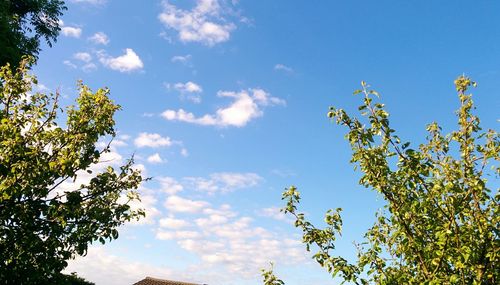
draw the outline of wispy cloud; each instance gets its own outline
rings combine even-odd
[[[201,191],[206,193],[213,194],[217,192],[230,192],[239,189],[246,188],[250,188],[255,186],[259,184],[263,179],[258,174],[254,173],[245,173],[223,172],[218,173],[214,173],[209,176],[209,178],[197,177],[186,177],[185,180],[194,188],[198,191]]]
[[[176,90],[182,93],[200,93],[203,91],[200,85],[197,84],[191,81],[189,81],[185,83],[178,82],[180,83],[175,83],[173,86]]]
[[[190,62],[192,57],[190,54],[188,54],[183,56],[181,55],[174,56],[171,58],[171,62],[175,63],[179,63],[186,64]]]
[[[72,56],[76,59],[87,63],[90,62],[92,60],[92,56],[89,53],[85,52],[79,52],[77,53],[76,53]]]
[[[154,192],[156,196],[164,191],[150,191],[140,197],[145,197],[146,210],[152,218],[143,222],[150,225],[145,233],[150,233],[156,240],[151,246],[161,246],[163,242],[176,243],[179,248],[193,255],[199,262],[186,267],[163,271],[152,263],[143,263],[128,261],[118,256],[107,253],[103,250],[92,247],[86,257],[80,257],[75,261],[71,261],[68,270],[78,270],[82,275],[90,280],[98,280],[107,284],[131,283],[141,279],[146,273],[161,278],[179,279],[170,276],[184,276],[188,272],[190,277],[180,279],[189,280],[201,280],[205,283],[213,283],[232,284],[236,280],[248,279],[252,280],[258,278],[259,270],[267,265],[270,260],[274,261],[282,265],[293,265],[302,264],[306,261],[307,255],[300,240],[292,235],[281,232],[276,232],[258,225],[253,217],[241,215],[228,204],[224,204],[216,206],[209,202],[199,198],[193,199],[176,195],[170,195],[166,197],[163,204],[164,208],[160,210],[156,208],[157,198],[151,197]],[[221,180],[225,184],[237,187],[247,183],[253,184],[246,178],[254,175],[237,175],[228,172],[211,175],[207,180]],[[179,189],[171,192],[178,192],[183,189],[174,178],[165,177],[164,182]],[[219,276],[219,271],[214,268],[222,268],[224,272],[223,276]],[[208,276],[206,272],[215,272],[218,276]],[[274,214],[276,208],[270,208],[269,215]],[[92,266],[84,266],[90,262]]]
[[[175,121],[179,121],[201,125],[225,127],[230,126],[242,127],[255,118],[261,117],[263,114],[263,107],[275,105],[283,105],[287,104],[284,100],[277,97],[273,97],[268,93],[261,89],[251,89],[238,92],[226,91],[218,91],[218,97],[224,97],[233,98],[233,102],[229,106],[218,109],[214,114],[208,114],[198,117],[193,114],[182,109],[177,110],[167,110],[162,113],[162,115],[166,120]]]
[[[69,60],[64,60],[63,63],[65,65],[73,69],[75,69],[79,67],[71,61]]]
[[[252,217],[242,216],[232,210],[230,206],[225,204],[216,209],[208,204],[204,204],[204,209],[192,213],[187,218],[180,221],[168,218],[164,222],[171,227],[167,229],[158,229],[156,235],[157,239],[175,240],[181,248],[198,256],[205,265],[212,266],[223,266],[230,275],[246,278],[255,278],[261,268],[265,267],[269,261],[273,260],[282,264],[296,264],[305,261],[306,255],[299,240],[287,236],[279,235],[261,227],[254,225]],[[176,228],[177,223],[182,226]]]
[[[37,84],[33,86],[33,89],[38,92],[46,92],[50,91],[50,88],[49,88],[45,85],[39,82],[38,84],[37,82]]]
[[[93,71],[97,69],[97,65],[91,62],[86,64],[81,67],[84,72],[89,72]]]
[[[283,64],[282,64],[279,63],[274,66],[274,70],[278,71],[282,71],[288,73],[292,73],[295,71],[292,68]]]
[[[171,177],[159,177],[154,179],[159,182],[161,192],[163,192],[169,195],[174,195],[179,192],[183,191],[184,187],[175,179]]]
[[[63,61],[64,64],[74,69],[75,69],[79,68],[85,72],[89,72],[93,71],[97,69],[97,65],[93,62],[93,58],[91,54],[87,52],[78,52],[74,54],[73,55],[73,59],[77,61],[77,63],[71,62],[73,61],[67,60]]]
[[[97,32],[92,36],[88,38],[89,40],[95,44],[107,45],[110,41],[107,35],[103,32]]]
[[[235,24],[227,21],[225,17],[226,10],[223,6],[224,4],[217,0],[198,0],[196,6],[190,10],[183,10],[178,8],[166,0],[162,1],[163,11],[159,14],[158,18],[167,28],[172,29],[178,32],[178,38],[184,42],[199,42],[204,44],[210,46],[229,40],[231,32],[236,28]]]
[[[291,223],[293,220],[281,211],[281,208],[277,207],[266,207],[268,208],[263,208],[258,211],[257,212],[258,217],[259,216],[271,218],[275,220]]]
[[[184,83],[180,82],[174,84],[166,83],[165,82],[165,87],[169,90],[173,89],[177,91],[181,94],[181,98],[186,99],[193,102],[194,103],[201,103],[201,98],[200,94],[203,90],[201,86],[198,84],[191,81],[189,81]]]

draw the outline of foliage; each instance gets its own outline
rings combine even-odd
[[[325,219],[327,227],[323,229],[317,228],[305,219],[304,214],[296,210],[300,200],[299,192],[292,186],[284,191],[283,198],[287,203],[283,211],[295,216],[295,226],[302,230],[304,243],[310,251],[312,246],[318,248],[313,258],[332,275],[352,284],[500,284],[500,191],[493,192],[488,185],[500,175],[499,165],[490,166],[490,162],[500,161],[500,135],[493,130],[481,131],[479,117],[473,114],[474,106],[471,95],[467,93],[468,88],[476,84],[462,75],[455,82],[461,107],[457,110],[458,130],[443,136],[441,127],[435,122],[428,125],[426,142],[415,149],[410,147],[410,143],[401,141],[389,124],[389,115],[382,104],[372,101],[379,94],[362,81],[362,88],[354,93],[364,95],[363,104],[358,107],[366,121],[349,116],[344,110],[331,107],[328,116],[338,124],[348,128],[346,137],[352,149],[351,163],[363,173],[359,184],[376,191],[385,199],[386,205],[382,211],[376,214],[376,223],[365,233],[365,242],[356,245],[359,259],[354,264],[334,254],[336,237],[342,233],[341,209],[327,211]]]
[[[62,275],[62,276],[61,280],[58,280],[57,283],[61,285],[95,285],[95,283],[91,282],[88,281],[83,278],[79,277],[75,272],[70,273],[72,274],[66,275],[67,274]]]
[[[55,40],[60,30],[58,18],[62,15],[62,11],[66,9],[62,0],[0,0],[0,67],[10,62],[11,66],[17,65],[23,55],[37,56],[40,50],[40,42],[43,38],[50,47]]]
[[[282,280],[277,278],[273,273],[273,263],[271,263],[271,268],[267,270],[266,269],[262,269],[262,275],[264,279],[264,285],[283,285],[285,284]]]
[[[58,107],[58,94],[31,93],[32,85],[37,83],[36,78],[27,74],[29,62],[25,58],[14,73],[8,65],[0,69],[0,274],[0,280],[20,280],[19,284],[43,284],[59,276],[59,272],[67,266],[67,260],[86,253],[89,243],[97,241],[103,242],[118,238],[117,226],[145,214],[142,210],[132,211],[128,203],[139,198],[135,190],[143,179],[139,171],[132,168],[132,159],[116,171],[110,166],[102,173],[94,174],[86,185],[74,185],[74,189],[63,191],[59,186],[65,181],[71,181],[86,170],[88,175],[92,174],[90,167],[95,164],[103,153],[110,151],[109,146],[100,152],[95,146],[100,137],[115,135],[113,115],[120,107],[108,99],[109,89],[100,89],[94,93],[82,83],[77,84],[80,92],[76,106],[67,107],[67,119],[64,127],[58,126],[63,110]]]

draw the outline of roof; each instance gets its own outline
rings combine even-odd
[[[199,284],[191,283],[176,281],[160,279],[150,277],[146,277],[146,278],[133,284],[134,285],[201,285]]]

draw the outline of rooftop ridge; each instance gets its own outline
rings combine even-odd
[[[186,282],[169,280],[165,279],[161,279],[147,276],[146,278],[135,283],[133,284],[136,285],[207,285],[205,284],[192,283]]]

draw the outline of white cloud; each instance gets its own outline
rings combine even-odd
[[[216,120],[212,115],[205,115],[202,117],[198,117],[197,119],[193,113],[187,112],[182,109],[180,109],[176,111],[174,110],[168,110],[164,111],[161,115],[163,117],[167,120],[176,120],[191,123],[203,125],[217,125],[218,122]]]
[[[199,191],[206,192],[212,194],[218,192],[228,192],[243,188],[250,188],[256,186],[262,179],[260,176],[254,173],[240,173],[223,172],[219,173],[215,173],[210,175],[208,179],[200,177],[188,177],[184,179]]]
[[[77,257],[76,260],[69,260],[69,264],[64,272],[78,272],[78,275],[98,284],[116,285],[127,284],[131,284],[145,278],[145,276],[154,276],[160,278],[168,278],[172,276],[172,270],[167,267],[161,267],[150,264],[142,263],[136,260],[130,260],[108,253],[103,247],[91,246],[88,251],[86,257]]]
[[[196,5],[191,11],[179,9],[168,1],[162,1],[163,11],[159,14],[158,18],[167,28],[172,29],[178,32],[178,38],[184,42],[199,42],[209,46],[229,40],[231,32],[236,28],[235,24],[227,21],[224,16],[226,9],[218,0],[198,0]]]
[[[78,38],[81,36],[82,30],[81,28],[75,27],[66,26],[62,26],[61,28],[61,32],[64,36]]]
[[[173,178],[171,177],[160,177],[156,178],[159,182],[161,186],[161,191],[166,193],[170,195],[174,195],[184,189],[182,185]]]
[[[131,137],[130,135],[126,134],[119,134],[118,139],[124,141],[128,141]]]
[[[116,148],[110,147],[111,152],[106,152],[101,155],[98,163],[93,164],[85,170],[81,170],[76,173],[76,179],[69,179],[62,182],[54,191],[50,193],[50,197],[60,196],[63,202],[66,198],[66,192],[70,192],[82,188],[82,185],[88,185],[92,179],[99,173],[107,172],[107,167],[112,167],[116,169],[125,164],[124,159],[120,153],[116,152]],[[129,202],[131,210],[145,209],[146,217],[142,218],[138,221],[134,220],[129,223],[131,225],[135,225],[154,224],[156,218],[160,213],[156,206],[157,199],[141,187],[140,186],[139,194],[140,192],[141,201],[134,200]],[[142,176],[146,178],[144,165],[138,164],[134,164],[132,168],[135,169],[141,170]],[[123,191],[118,201],[120,203],[125,203],[129,200],[126,196],[128,191]],[[87,170],[91,170],[90,174]]]
[[[171,62],[175,63],[177,62],[185,64],[189,62],[191,60],[192,56],[189,54],[188,54],[184,56],[177,55],[179,56],[174,56],[171,58]]]
[[[167,231],[161,229],[157,230],[156,239],[176,240],[180,247],[198,256],[207,269],[222,265],[225,273],[231,276],[236,276],[246,278],[256,278],[261,268],[267,267],[269,261],[274,261],[282,265],[300,264],[306,260],[306,254],[300,241],[285,234],[277,234],[258,226],[253,225],[253,219],[249,217],[240,217],[235,213],[231,211],[229,205],[224,205],[219,209],[207,207],[203,212],[205,216],[194,219],[194,225],[184,219],[180,228]],[[189,225],[189,231],[184,227]]]
[[[143,132],[145,133],[140,133],[138,137],[134,140],[134,144],[138,147],[142,148],[143,147],[149,147],[153,148],[162,147],[166,147],[171,146],[173,142],[171,140],[169,137],[163,137],[159,134],[155,133],[147,133]]]
[[[146,170],[147,172],[145,165],[139,163],[135,163],[132,167],[133,170],[137,170],[141,172],[144,177],[147,177],[147,173]]]
[[[251,188],[256,186],[264,179],[255,173],[220,172],[211,174],[208,178],[200,177],[183,177],[183,184],[171,177],[163,177],[161,176],[154,179],[160,184],[161,191],[170,195],[174,195],[179,192],[184,190],[185,187],[210,194],[221,192],[223,193],[246,188]]]
[[[85,52],[79,52],[77,53],[76,53],[72,56],[76,59],[87,63],[90,62],[92,60],[92,56],[89,53]]]
[[[122,72],[130,72],[142,69],[144,66],[142,61],[138,55],[132,50],[132,49],[128,48],[125,50],[125,54],[117,57],[112,57],[103,52],[98,53],[100,62],[105,66],[111,69],[116,70]]]
[[[277,207],[268,207],[266,208],[262,208],[259,212],[258,210],[257,215],[274,219],[280,221],[292,222],[293,220],[281,211],[281,208]]]
[[[49,88],[45,85],[41,83],[37,83],[39,84],[34,85],[34,90],[38,92],[46,92],[50,91],[50,88]]]
[[[270,171],[274,175],[284,178],[292,177],[297,175],[293,170],[287,169],[274,169]]]
[[[53,193],[54,195],[58,193],[63,194],[67,191],[73,191],[78,188],[82,185],[87,185],[90,181],[97,173],[101,173],[105,171],[108,166],[116,167],[122,165],[124,161],[122,156],[114,150],[109,151],[111,152],[106,152],[101,155],[98,163],[91,164],[86,170],[81,170],[76,173],[76,180],[68,179],[60,184],[56,189],[57,193]],[[90,169],[91,173],[86,172]]]
[[[174,280],[193,281],[199,284],[252,284],[260,280],[260,269],[268,267],[269,261],[273,261],[280,266],[304,266],[307,262],[307,254],[299,238],[287,233],[272,231],[259,226],[253,218],[248,216],[241,216],[226,203],[214,208],[207,201],[193,200],[172,195],[165,202],[166,210],[172,213],[179,213],[180,216],[169,214],[158,219],[159,214],[155,214],[154,218],[146,223],[154,226],[141,228],[141,235],[152,236],[157,240],[143,245],[139,244],[141,236],[136,234],[137,240],[125,241],[122,236],[116,243],[113,255],[103,247],[91,247],[87,255],[70,261],[66,272],[76,271],[81,276],[98,284],[131,284],[149,276]],[[144,254],[155,257],[159,249],[169,249],[173,246],[188,254],[189,260],[184,260],[185,254],[176,252],[173,259],[154,261],[143,259]],[[152,196],[158,197],[159,191],[146,191],[142,198],[146,197],[148,208],[155,207],[157,199]],[[241,185],[240,179],[225,179],[231,184]],[[132,248],[145,251],[138,255],[136,251],[131,251],[130,242],[133,242]],[[171,177],[170,181],[173,185],[175,180]]]
[[[227,107],[218,109],[215,114],[206,114],[200,117],[196,117],[193,113],[187,112],[182,109],[176,110],[166,110],[161,115],[167,120],[173,120],[196,124],[214,126],[225,127],[230,126],[243,127],[250,121],[255,118],[259,117],[263,115],[262,107],[274,105],[286,105],[285,101],[279,98],[270,96],[270,94],[261,89],[252,89],[238,92],[222,91],[217,92],[219,97],[224,97],[233,98],[234,101]]]
[[[263,106],[276,105],[286,105],[286,104],[285,100],[275,97],[270,96],[270,94],[261,89],[253,89],[253,97],[258,104]]]
[[[72,62],[69,60],[65,60],[64,59],[63,64],[73,69],[76,69],[77,67],[77,65],[76,65]]]
[[[209,207],[210,204],[208,202],[199,200],[193,200],[187,199],[177,196],[169,196],[166,200],[164,204],[165,208],[171,212],[192,213],[196,213],[201,212],[204,208]]]
[[[195,239],[200,237],[201,236],[199,232],[193,231],[160,231],[156,233],[156,239],[162,240],[183,239]]]
[[[134,284],[148,276],[154,276],[154,278],[173,280],[180,280],[197,284],[234,284],[234,276],[229,277],[223,272],[214,272],[201,265],[192,265],[184,269],[180,269],[176,266],[176,270],[171,266],[162,264],[161,266],[152,261],[146,262],[129,255],[125,257],[116,253],[111,253],[107,245],[105,246],[91,246],[84,257],[79,256],[73,260],[69,260],[69,264],[63,273],[77,272],[79,276],[97,284],[115,285]],[[152,244],[145,244],[144,248],[149,251],[146,254],[155,252]],[[215,245],[207,244],[213,248]]]
[[[181,82],[173,84],[173,86],[167,83],[165,85],[167,89],[171,89],[172,88],[176,90],[181,94],[181,98],[184,98],[189,100],[193,102],[194,103],[201,103],[201,96],[199,95],[203,90],[201,86],[191,81],[189,81],[185,83],[181,83]]]
[[[235,188],[252,187],[258,184],[262,179],[260,176],[254,173],[234,173],[225,172],[221,173],[216,173],[211,175],[212,180],[222,183],[224,186],[224,188]]]
[[[88,63],[86,64],[81,67],[84,72],[89,72],[93,71],[97,69],[97,65],[93,63]]]
[[[283,64],[277,64],[274,66],[274,70],[287,72],[288,73],[293,73],[294,70],[290,67],[287,66]]]
[[[78,52],[74,54],[73,53],[73,58],[80,62],[79,66],[68,60],[65,60],[63,63],[68,66],[75,69],[79,67],[85,72],[89,72],[93,71],[97,69],[97,65],[91,61],[93,58],[91,54],[87,52]]]
[[[174,84],[174,88],[178,91],[182,93],[201,93],[202,91],[202,87],[197,84],[193,82],[189,81],[185,83],[178,83]]]
[[[200,218],[195,220],[195,222],[198,226],[204,228],[202,227],[214,226],[220,224],[227,223],[229,218],[223,215],[216,214],[212,214],[205,218]]]
[[[222,215],[231,218],[236,216],[238,215],[234,212],[229,204],[222,204],[218,209],[212,208],[207,208],[203,210],[203,214],[208,215],[212,215],[216,214],[217,215]]]
[[[152,191],[147,191],[147,192],[143,190],[141,194],[140,192],[140,197],[141,201],[134,201],[129,204],[132,210],[144,209],[145,213],[145,217],[141,217],[141,219],[137,221],[138,220],[131,221],[128,225],[152,225],[156,223],[156,218],[160,216],[161,212],[157,209],[156,205],[157,201],[156,197],[150,192]]]
[[[98,32],[93,35],[94,36],[89,37],[89,40],[94,43],[97,44],[107,45],[109,42],[110,41],[107,35],[103,32]]]
[[[189,156],[189,153],[187,149],[186,148],[182,148],[181,151],[181,155],[185,157]]]
[[[171,270],[152,263],[125,258],[106,252],[104,247],[91,247],[87,256],[72,260],[66,272],[76,271],[81,276],[98,284],[131,284],[148,276],[174,280],[195,281],[199,283],[220,284],[248,284],[256,282],[260,279],[259,270],[268,266],[270,260],[281,266],[303,266],[307,261],[307,254],[299,238],[283,232],[274,232],[257,225],[252,217],[238,215],[227,203],[214,208],[206,201],[195,201],[172,195],[170,201],[177,209],[167,208],[171,212],[178,212],[182,217],[167,215],[158,220],[158,223],[144,231],[145,235],[151,232],[157,241],[144,245],[145,250],[153,250],[176,243],[178,247],[195,258],[186,268],[184,261],[179,261],[178,266],[172,267],[171,262],[164,260],[159,263],[167,262]],[[119,252],[123,252],[133,259],[135,253],[125,250],[128,245],[118,242]],[[182,254],[177,256],[186,256]]]
[[[168,218],[164,218],[160,219],[159,223],[160,227],[164,228],[173,229],[180,229],[185,228],[190,226],[190,223],[186,221],[181,219],[177,219],[173,217],[166,217]]]
[[[151,163],[163,163],[164,161],[161,157],[159,153],[156,153],[150,156],[148,156],[147,161]]]

